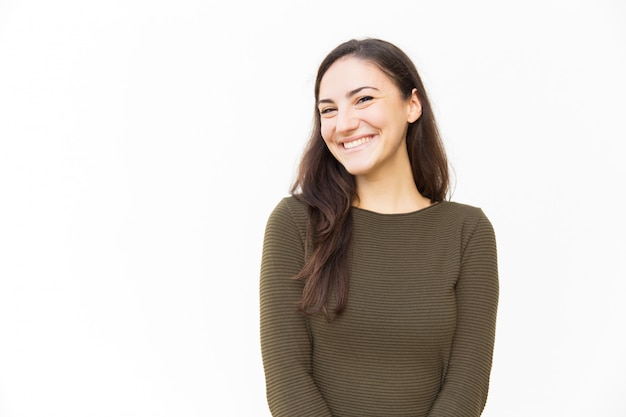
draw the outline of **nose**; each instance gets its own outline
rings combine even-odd
[[[349,108],[339,109],[336,118],[336,131],[341,133],[342,132],[348,132],[354,130],[358,127],[359,123],[355,110],[348,107]]]

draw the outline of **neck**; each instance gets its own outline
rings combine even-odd
[[[353,206],[360,208],[384,214],[405,213],[416,211],[427,207],[431,205],[430,200],[422,196],[418,190],[411,175],[398,178],[394,177],[375,181],[360,177],[356,177],[357,193],[357,199]]]

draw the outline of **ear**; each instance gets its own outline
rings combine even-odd
[[[417,94],[416,88],[414,88],[411,93],[408,104],[409,108],[408,117],[407,119],[410,124],[418,120],[421,116],[422,112],[422,108],[421,103]]]

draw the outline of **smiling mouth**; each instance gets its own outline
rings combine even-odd
[[[351,149],[368,142],[372,139],[372,136],[367,136],[369,137],[365,137],[352,141],[348,142],[344,142],[343,145],[345,149]]]

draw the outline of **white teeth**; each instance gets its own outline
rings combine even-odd
[[[364,137],[350,142],[346,142],[343,144],[345,149],[350,149],[363,144],[370,141],[373,138],[370,136],[366,137]]]

